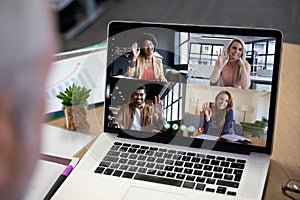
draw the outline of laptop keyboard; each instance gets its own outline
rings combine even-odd
[[[96,173],[152,182],[197,190],[236,196],[240,181],[246,164],[246,160],[207,154],[202,154],[191,152],[179,151],[172,149],[160,148],[127,143],[115,142],[95,171]]]

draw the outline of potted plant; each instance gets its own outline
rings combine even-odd
[[[64,92],[60,92],[56,97],[62,100],[62,103],[65,115],[66,122],[65,124],[66,128],[71,130],[78,129],[89,128],[89,126],[87,118],[87,108],[86,101],[87,99],[90,95],[91,89],[88,89],[85,87],[76,86],[73,82],[73,85],[66,88]]]

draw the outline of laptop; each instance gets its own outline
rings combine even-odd
[[[113,21],[108,24],[106,82],[105,91],[104,130],[99,136],[52,199],[152,199],[176,200],[186,199],[261,199],[263,193],[272,151],[281,55],[282,35],[280,30],[238,27],[207,26],[146,22]],[[251,83],[245,90],[238,87],[223,86],[211,83],[208,74],[212,72],[220,54],[234,38],[239,38],[245,45],[244,58],[249,64],[248,72]],[[144,80],[147,75],[129,75],[128,70],[138,66],[133,60],[133,52],[139,51],[143,48],[150,48],[148,44],[133,46],[146,33],[155,37],[156,41],[151,40],[155,53],[149,65],[155,69],[150,79]],[[210,128],[205,130],[206,117],[204,105],[217,105],[218,94],[227,91],[227,104],[232,103],[231,108],[223,112],[219,125],[211,119]],[[136,105],[143,100],[137,98],[145,94],[143,111],[132,111],[130,105]],[[158,72],[166,79],[155,79]],[[256,73],[264,70],[269,73]],[[124,111],[126,104],[129,111]],[[219,129],[214,127],[224,127]]]

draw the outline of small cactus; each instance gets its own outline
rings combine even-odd
[[[67,88],[66,88],[64,92],[60,92],[56,97],[62,100],[63,107],[64,106],[68,106],[81,105],[85,104],[85,103],[87,99],[90,95],[91,89],[88,89],[85,87],[76,86],[73,82],[72,86],[70,86]]]

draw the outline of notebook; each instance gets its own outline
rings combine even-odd
[[[185,24],[173,24],[146,22],[111,21],[108,26],[107,66],[105,94],[104,131],[97,139],[52,199],[176,199],[261,199],[267,174],[272,151],[281,55],[282,35],[279,30],[238,27],[204,26]],[[213,68],[221,53],[224,59],[242,54],[238,46],[235,50],[240,52],[223,52],[233,38],[238,38],[244,42],[245,49],[243,58],[226,61],[244,68],[251,83],[247,89],[212,84],[208,76],[201,76],[201,66]],[[258,70],[272,70],[272,76],[267,80],[256,75]],[[246,138],[247,143],[228,139],[227,134],[241,138]],[[258,87],[258,85],[266,85],[269,87]],[[245,60],[250,64],[246,67]],[[209,115],[210,111],[215,114]]]

